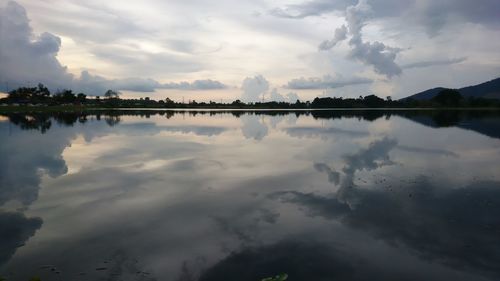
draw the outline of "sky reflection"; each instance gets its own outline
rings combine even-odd
[[[441,113],[379,112],[315,112],[309,113],[247,112],[99,112],[87,114],[29,115],[10,114],[0,120],[0,253],[0,276],[17,280],[39,275],[44,280],[254,280],[286,271],[293,280],[493,280],[500,278],[500,208],[500,182],[497,171],[500,160],[500,142],[490,127],[500,125],[500,119],[494,114],[449,113],[444,118]]]

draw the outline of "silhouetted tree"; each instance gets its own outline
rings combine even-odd
[[[81,93],[77,94],[77,101],[81,103],[85,103],[86,101],[86,97],[88,96],[84,95],[86,94]]]
[[[459,91],[452,89],[445,89],[441,91],[431,100],[442,106],[458,106],[463,99],[463,98]]]
[[[61,103],[73,103],[75,102],[77,98],[75,94],[71,91],[73,90],[68,90],[66,89],[55,94],[54,99],[56,102]]]
[[[107,99],[115,99],[120,98],[118,97],[122,94],[120,92],[111,90],[107,90],[104,95]]]

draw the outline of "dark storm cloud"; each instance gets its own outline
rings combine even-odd
[[[158,89],[204,90],[225,88],[226,86],[220,82],[212,80],[197,80],[193,82],[168,83],[164,84],[151,79],[136,78],[116,79],[109,79],[83,71],[80,77],[74,77],[59,61],[57,56],[61,47],[61,39],[57,36],[50,33],[43,33],[38,36],[32,31],[26,11],[22,6],[13,1],[9,1],[6,6],[0,9],[0,38],[2,43],[0,49],[0,88],[5,90],[20,86],[33,85],[41,82],[53,89],[69,88],[95,95],[101,95],[108,89],[144,92],[152,92]],[[160,71],[181,71],[188,72],[200,70],[200,65],[192,61],[165,54],[153,54],[141,52],[108,50],[93,51],[95,55],[122,65],[124,67],[138,67],[142,64],[146,69],[150,69],[156,73]],[[152,66],[161,65],[160,69],[156,69]]]
[[[49,33],[44,33],[38,36],[33,35],[25,9],[15,2],[9,1],[5,7],[0,8],[0,37],[1,41],[0,52],[0,78],[2,83],[9,82],[13,84],[24,84],[28,82],[48,81],[56,87],[59,87],[73,80],[73,76],[68,73],[66,68],[60,64],[56,57],[61,45],[61,41],[59,37]]]
[[[43,221],[39,218],[26,218],[22,213],[0,212],[0,266],[7,262],[14,254],[18,248],[23,246],[35,233],[42,225]]]
[[[70,136],[59,131],[50,130],[46,135],[54,137],[52,138],[46,136],[40,137],[37,133],[33,134],[7,128],[8,124],[5,121],[0,124],[0,136],[2,140],[0,144],[0,179],[0,206],[9,201],[13,200],[18,201],[25,206],[29,205],[37,199],[41,180],[42,170],[53,177],[59,176],[67,172],[67,166],[62,156],[62,152],[70,143]]]
[[[290,80],[285,87],[289,89],[326,89],[339,88],[353,85],[368,84],[372,83],[374,81],[366,78],[357,78],[357,77],[349,79],[337,78],[327,75],[319,79],[315,77],[309,78],[303,78],[303,77]]]
[[[206,270],[197,280],[203,281],[228,280],[254,281],[284,273],[288,274],[288,280],[302,281],[319,280],[323,281],[330,280],[342,281],[381,280],[407,280],[411,281],[424,280],[442,280],[443,276],[449,277],[445,270],[434,272],[423,271],[414,266],[405,272],[378,265],[371,259],[362,256],[358,253],[345,251],[341,246],[309,238],[300,240],[289,238],[267,245],[255,247],[246,247],[231,254]],[[467,280],[458,276],[456,280]]]
[[[342,258],[342,254],[337,250],[315,242],[289,241],[283,241],[272,245],[253,248],[246,248],[241,251],[233,253],[207,270],[198,280],[203,281],[228,280],[236,280],[247,281],[261,280],[267,277],[271,277],[285,272],[290,276],[292,280],[324,280],[326,276],[332,280],[355,280],[348,278],[352,278],[357,274],[354,266]]]

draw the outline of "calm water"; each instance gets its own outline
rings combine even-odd
[[[80,115],[67,113],[63,114],[0,115],[0,275],[8,280],[25,280],[38,275],[43,280],[243,280],[255,281],[283,272],[288,273],[290,281],[358,280],[500,280],[500,114],[493,112],[442,112],[320,111],[311,113],[259,112],[142,112],[129,111]]]

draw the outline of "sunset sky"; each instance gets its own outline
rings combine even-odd
[[[399,98],[437,86],[458,87],[480,83],[500,76],[500,1],[496,0],[407,0],[277,0],[218,1],[198,0],[168,1],[157,0],[127,1],[28,0],[8,1],[0,0],[0,89],[4,91],[18,86],[45,83],[52,89],[69,88],[92,95],[101,95],[109,88],[121,91],[127,97],[172,98],[177,101],[195,99],[200,101],[241,99],[245,101],[265,100],[306,100],[322,95],[350,97],[371,94]]]

